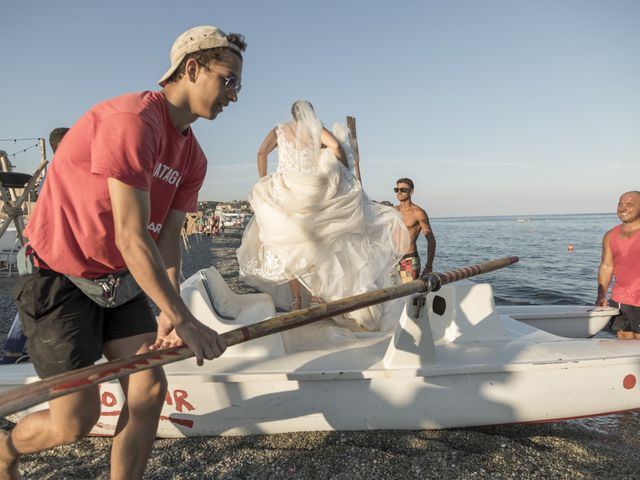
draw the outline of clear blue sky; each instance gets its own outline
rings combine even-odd
[[[357,118],[364,187],[374,200],[395,200],[392,190],[397,177],[410,176],[416,183],[415,199],[432,217],[478,215],[613,212],[620,193],[640,187],[640,2],[635,0],[576,0],[306,1],[255,0],[213,1],[63,1],[55,2],[16,1],[3,4],[0,49],[0,138],[45,137],[55,127],[72,125],[84,111],[100,101],[127,92],[158,88],[156,82],[169,65],[169,47],[180,33],[193,26],[208,24],[245,35],[248,43],[240,99],[213,122],[200,119],[193,127],[210,162],[200,200],[245,199],[257,177],[255,154],[265,134],[276,122],[288,119],[289,105],[297,98],[309,98],[327,126],[349,114]],[[37,163],[36,150],[10,158],[19,170],[33,171]],[[10,154],[33,143],[1,144],[0,148]]]

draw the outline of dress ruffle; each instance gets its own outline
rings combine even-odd
[[[317,168],[304,171],[278,171],[259,180],[252,189],[249,199],[255,214],[245,230],[241,246],[237,251],[241,276],[245,282],[271,294],[279,306],[287,305],[290,298],[288,281],[295,278],[312,294],[328,301],[339,299],[391,285],[397,262],[409,247],[409,235],[400,215],[394,208],[371,201],[351,173],[327,150],[323,150],[317,163]],[[397,310],[391,316],[388,307],[378,305],[356,311],[334,320],[350,326],[356,324],[369,330],[388,329],[397,318]]]

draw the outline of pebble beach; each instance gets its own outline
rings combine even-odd
[[[625,479],[640,478],[640,444],[638,433],[640,422],[638,414],[620,414],[598,419],[518,425],[509,425],[430,431],[313,432],[237,437],[207,437],[156,441],[144,479],[476,479]],[[108,479],[110,438],[89,438],[71,445],[24,457],[20,464],[21,474],[28,479]],[[229,230],[221,237],[192,237],[183,257],[183,271],[186,276],[213,263],[235,292],[244,293],[252,290],[238,280],[235,252],[241,241],[242,231]],[[1,277],[0,282],[0,338],[4,340],[16,312],[11,293],[16,277]],[[3,420],[3,428],[11,428],[11,424]]]

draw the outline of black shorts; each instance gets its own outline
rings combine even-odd
[[[621,304],[612,300],[609,300],[609,305],[620,309],[620,314],[616,316],[612,319],[611,328],[614,331],[631,331],[635,333],[640,333],[640,307],[631,305]]]
[[[113,308],[104,308],[97,305],[63,275],[52,270],[35,268],[32,274],[19,277],[16,284],[15,297],[28,347],[30,358],[38,375],[43,378],[91,365],[102,357],[104,343],[113,340],[157,331],[157,323],[145,294],[141,294],[123,305]]]

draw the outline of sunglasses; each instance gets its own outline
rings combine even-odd
[[[395,193],[401,192],[402,193],[410,193],[411,191],[411,189],[402,187],[398,188],[397,187],[393,189]]]
[[[234,75],[227,77],[224,76],[214,70],[206,65],[202,63],[198,62],[201,67],[210,72],[214,73],[224,80],[224,87],[226,90],[235,92],[235,94],[238,94],[242,88],[242,86],[238,78]]]
[[[225,81],[224,86],[226,90],[232,90],[237,94],[239,93],[242,87],[242,86],[238,78],[235,76],[226,77],[216,72],[221,78]]]

